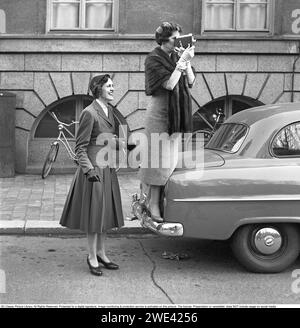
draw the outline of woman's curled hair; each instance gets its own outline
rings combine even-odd
[[[91,81],[90,80],[89,88],[94,98],[94,99],[98,99],[101,94],[101,90],[104,84],[111,78],[109,74],[104,74],[100,75],[93,77]]]
[[[182,28],[179,24],[166,22],[163,22],[156,30],[155,36],[157,44],[161,45],[166,42],[168,42],[174,31],[182,32]]]

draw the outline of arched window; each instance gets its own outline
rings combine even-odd
[[[92,97],[86,95],[84,96],[72,96],[61,99],[55,102],[49,106],[46,110],[44,114],[39,121],[34,134],[34,138],[56,138],[58,135],[58,128],[57,123],[51,114],[53,112],[55,113],[59,120],[66,123],[70,123],[72,121],[78,121],[81,111],[86,107],[93,101]],[[77,125],[72,125],[69,129],[74,136],[77,131]],[[65,135],[70,138],[72,137],[68,135]]]
[[[56,121],[50,113],[55,113],[55,114],[59,120],[66,123],[70,123],[72,121],[79,121],[79,117],[83,109],[89,105],[90,105],[93,100],[92,96],[85,95],[80,96],[72,96],[61,99],[53,103],[49,106],[47,108],[41,116],[41,118],[37,120],[35,125],[36,127],[33,134],[35,139],[44,138],[56,138],[58,135],[58,125]],[[114,112],[115,116],[116,126],[122,125],[123,126],[127,126],[127,123],[125,119],[119,111],[115,110]],[[76,135],[78,127],[78,124],[68,127],[68,129],[73,135]],[[122,128],[120,137],[125,137],[125,133],[129,133]],[[70,139],[74,139],[67,133],[65,133],[66,137]]]
[[[226,96],[214,100],[208,103],[202,107],[194,114],[193,119],[193,131],[202,130],[211,130],[214,125],[217,114],[217,110],[221,109],[224,114],[219,122],[220,124],[229,117],[241,111],[249,108],[259,106],[264,104],[254,99],[248,97],[242,96]]]
[[[28,168],[29,172],[40,172],[46,157],[49,151],[51,142],[58,137],[59,133],[58,128],[58,124],[51,115],[51,112],[54,112],[60,121],[68,123],[73,120],[78,122],[82,110],[90,104],[93,100],[92,96],[84,95],[76,95],[63,98],[53,103],[45,109],[35,121],[31,131],[31,135],[28,146]],[[61,145],[54,167],[57,172],[72,173],[75,166],[74,162],[70,157],[66,148]],[[115,132],[120,132],[119,135],[122,139],[128,137],[129,131],[128,125],[122,114],[116,109],[114,110],[116,126],[117,130],[119,125],[121,125],[120,129]],[[69,139],[69,144],[74,151],[75,145],[75,139],[68,135],[68,132],[64,131],[65,136]],[[78,124],[72,125],[73,129],[68,128],[72,134],[76,136]]]

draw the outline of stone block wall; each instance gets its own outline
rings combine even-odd
[[[59,99],[73,95],[89,95],[88,85],[91,78],[97,74],[108,73],[113,75],[115,87],[115,98],[114,103],[127,122],[130,130],[135,131],[143,129],[147,103],[147,98],[144,92],[144,62],[146,55],[154,46],[153,41],[149,41],[142,49],[132,46],[132,52],[122,50],[125,46],[121,43],[115,51],[107,52],[107,48],[82,48],[89,51],[85,53],[71,50],[77,47],[75,39],[72,49],[60,45],[59,41],[53,44],[53,48],[62,50],[53,52],[49,50],[47,40],[40,45],[45,45],[37,52],[36,40],[32,40],[32,48],[36,51],[30,51],[30,45],[26,44],[29,51],[23,52],[19,49],[9,52],[0,51],[0,89],[15,92],[17,96],[16,125],[16,145],[17,157],[16,168],[17,172],[27,172],[30,165],[42,165],[44,156],[48,149],[43,142],[37,143],[33,138],[36,123],[44,112],[46,107]],[[275,44],[272,51],[263,51],[259,48],[249,49],[253,44],[246,46],[244,41],[240,42],[240,51],[237,45],[231,44],[234,50],[223,48],[207,41],[203,41],[196,49],[196,54],[193,64],[197,73],[197,77],[192,93],[194,101],[193,106],[193,111],[213,100],[228,95],[240,95],[252,98],[266,104],[271,103],[291,101],[292,71],[296,54],[290,51],[291,47],[290,43]],[[295,101],[300,101],[300,59],[294,76],[295,82]]]

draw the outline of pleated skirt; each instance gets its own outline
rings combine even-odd
[[[95,169],[101,178],[102,182],[89,182],[80,167],[78,167],[71,184],[60,221],[61,225],[71,229],[76,229],[88,233],[102,233],[114,228],[118,228],[124,226],[124,219],[123,215],[120,191],[117,175],[114,169],[108,167],[104,168],[100,168],[96,166]]]

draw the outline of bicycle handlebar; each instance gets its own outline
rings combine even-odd
[[[219,108],[218,109],[217,107],[216,112],[218,115],[223,115],[223,109]]]
[[[54,112],[50,112],[50,113],[58,123],[63,125],[66,126],[71,126],[71,125],[79,123],[78,121],[73,121],[72,119],[72,122],[68,124],[60,121],[57,117],[55,113]]]

